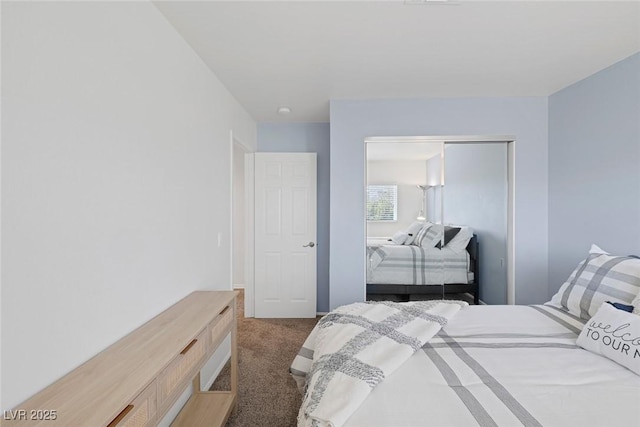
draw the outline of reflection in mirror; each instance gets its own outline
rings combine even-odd
[[[450,277],[455,275],[461,264],[454,260],[456,254],[448,253],[461,249],[455,245],[465,233],[465,227],[469,227],[476,236],[467,249],[470,265],[473,271],[469,273],[469,278],[480,285],[479,291],[481,300],[488,304],[507,304],[507,256],[508,168],[507,141],[493,143],[446,143],[444,151],[444,179],[446,183],[443,200],[443,223],[450,227],[443,237],[442,248],[447,250],[445,257],[451,257],[449,262],[445,259],[446,276]],[[446,292],[453,291],[454,285],[445,285]],[[465,238],[471,235],[466,228]]]
[[[367,262],[366,271],[368,300],[387,300],[400,301],[443,298],[445,275],[443,252],[436,246],[439,240],[438,227],[442,227],[443,204],[442,200],[443,156],[444,144],[440,142],[367,142],[366,147],[367,158],[366,167],[366,212]]]

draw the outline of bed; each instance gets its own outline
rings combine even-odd
[[[408,302],[411,295],[440,294],[455,294],[468,293],[472,295],[474,304],[479,304],[479,252],[478,239],[476,235],[472,235],[465,250],[457,251],[445,245],[442,249],[434,247],[423,247],[412,245],[395,244],[392,242],[369,239],[367,243],[367,267],[366,282],[367,296],[393,294]]]
[[[291,367],[291,372],[305,393],[297,425],[362,427],[459,426],[637,426],[640,412],[640,260],[632,257],[617,257],[602,253],[590,253],[550,301],[542,305],[520,306],[470,306],[462,302],[431,301],[403,303],[354,304],[342,307],[322,319],[306,341]]]

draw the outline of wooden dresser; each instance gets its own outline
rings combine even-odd
[[[5,411],[2,426],[65,426],[139,427],[156,425],[173,405],[192,381],[195,392],[174,421],[173,426],[223,426],[237,403],[236,291],[197,291],[189,295],[157,316],[15,408]],[[200,370],[229,333],[231,333],[231,390],[227,392],[200,391]]]

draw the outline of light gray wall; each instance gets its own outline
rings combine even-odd
[[[317,152],[317,170],[317,250],[317,312],[329,312],[329,254],[330,248],[329,237],[329,212],[330,192],[329,185],[330,163],[329,123],[294,123],[290,124],[260,123],[257,130],[257,147],[259,152]]]
[[[515,181],[517,196],[515,203],[516,244],[515,261],[516,303],[536,303],[547,301],[548,253],[547,232],[548,114],[546,97],[515,97],[509,98],[409,99],[395,100],[332,100],[330,106],[331,144],[330,277],[330,307],[334,308],[340,305],[365,299],[365,244],[364,227],[357,226],[364,223],[364,138],[376,136],[447,135],[484,135],[511,134],[517,137],[515,156]]]
[[[200,58],[150,2],[2,2],[2,320],[2,409],[10,409],[196,289],[230,289],[231,279],[229,237],[231,233],[230,131],[249,146],[255,147],[255,123]]]
[[[443,180],[442,167],[442,163],[443,159],[441,155],[437,155],[430,158],[426,161],[427,173],[426,185],[430,186],[425,193],[426,215],[427,220],[434,223],[442,223],[442,185]]]
[[[507,173],[507,143],[469,144],[452,143],[445,144],[444,171],[445,182],[443,199],[445,224],[469,225],[478,237],[480,252],[479,263],[480,271],[480,299],[487,304],[507,304],[507,194],[508,190]]]
[[[625,255],[632,254],[640,255],[640,52],[552,95],[549,100],[549,296],[553,295],[580,261],[585,258],[592,242],[612,253]]]

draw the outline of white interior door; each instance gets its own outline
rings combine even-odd
[[[255,317],[270,318],[307,318],[316,316],[316,231],[317,199],[316,153],[255,153]]]

